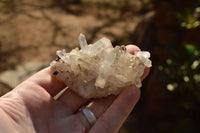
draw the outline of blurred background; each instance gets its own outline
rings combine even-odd
[[[78,46],[78,37],[80,33],[85,34],[89,43],[92,43],[105,36],[111,40],[114,46],[119,45],[135,44],[143,50],[151,51],[153,66],[149,75],[143,83],[141,97],[139,102],[121,129],[119,133],[153,133],[157,132],[166,133],[194,133],[200,131],[200,124],[199,120],[200,116],[200,44],[200,0],[104,0],[16,0],[0,0],[0,95],[4,94],[13,88],[32,74],[49,65],[50,62],[56,58],[55,50],[62,49],[69,51]]]

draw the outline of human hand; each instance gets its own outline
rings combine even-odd
[[[47,68],[37,73],[19,85],[17,87],[0,98],[0,133],[43,133],[80,133],[84,132],[99,133],[113,133],[118,131],[134,107],[138,100],[140,96],[140,89],[134,86],[129,87],[125,89],[119,96],[114,96],[112,95],[104,98],[96,99],[92,99],[88,100],[81,97],[76,94],[69,89],[68,89],[55,101],[53,97],[60,91],[65,88],[65,85],[50,75],[50,70],[51,69]],[[89,104],[89,108],[94,114],[97,119],[94,125],[90,125],[90,124],[84,115],[79,109],[83,106]],[[132,54],[134,54],[134,51],[139,51],[139,48],[133,45],[128,45],[127,50]],[[144,79],[149,73],[149,68],[146,68],[142,77],[140,78]]]

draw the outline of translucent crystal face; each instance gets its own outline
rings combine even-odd
[[[120,93],[125,87],[132,85],[139,87],[141,87],[141,82],[140,78],[142,75],[145,67],[151,67],[151,61],[149,60],[150,54],[149,52],[142,52],[144,51],[137,52],[133,55],[126,51],[125,46],[116,46],[114,49],[109,39],[103,38],[93,44],[88,45],[84,35],[80,33],[79,40],[81,49],[76,48],[67,54],[65,50],[61,50],[57,51],[58,59],[50,63],[51,69],[51,73],[66,84],[68,87],[81,96],[87,98],[97,98],[106,96],[112,94],[116,95]]]

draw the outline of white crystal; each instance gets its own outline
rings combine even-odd
[[[65,50],[61,50],[57,51],[58,59],[50,63],[51,69],[51,73],[66,84],[69,88],[81,96],[85,98],[98,98],[106,96],[112,94],[116,95],[120,93],[124,88],[129,86],[134,85],[141,88],[141,81],[140,77],[141,77],[144,71],[145,67],[151,67],[151,60],[149,60],[150,54],[149,52],[143,51],[137,52],[133,55],[126,51],[125,46],[117,46],[113,48],[110,40],[106,38],[103,38],[93,44],[88,45],[85,36],[82,34],[79,35],[79,41],[81,49],[75,48],[68,54]]]
[[[81,49],[85,49],[83,48],[87,47],[87,44],[88,46],[86,39],[84,34],[83,36],[82,32],[79,36],[79,42]]]

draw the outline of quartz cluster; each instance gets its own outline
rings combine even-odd
[[[79,41],[81,49],[77,48],[73,49],[72,51],[68,53],[64,50],[57,50],[58,59],[50,63],[51,74],[57,78],[65,83],[68,87],[68,88],[72,90],[79,95],[87,99],[104,97],[111,94],[117,95],[126,87],[133,85],[138,86],[136,87],[141,87],[141,81],[140,77],[141,77],[144,71],[145,67],[151,67],[150,53],[146,51],[135,52],[134,56],[128,52],[124,46],[117,46],[113,48],[110,40],[104,37],[98,41],[93,44],[88,45],[85,36],[82,34],[79,35]]]

